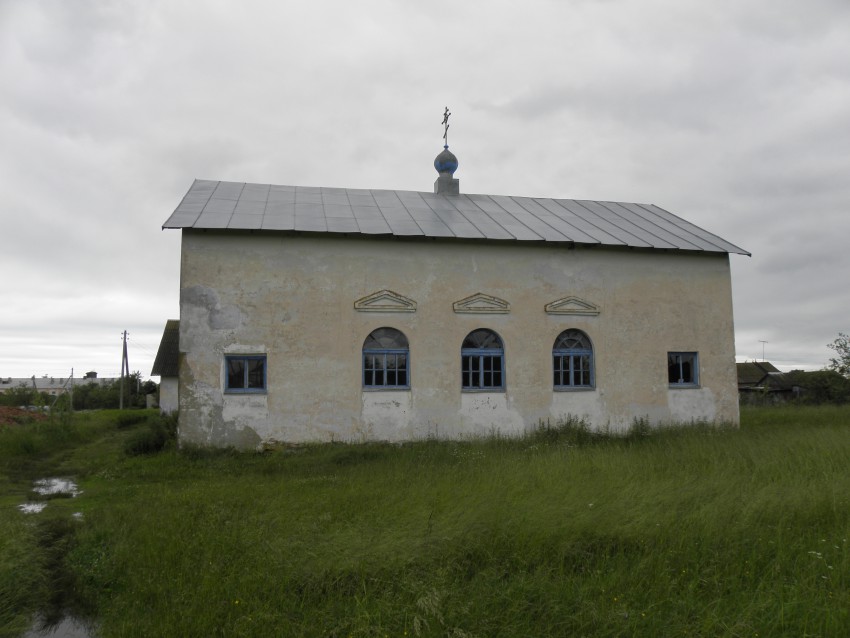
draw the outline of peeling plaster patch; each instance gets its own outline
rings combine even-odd
[[[209,327],[214,330],[238,329],[242,324],[244,318],[243,314],[239,308],[231,305],[212,309],[209,315]]]
[[[242,450],[259,449],[262,444],[262,438],[251,426],[240,426],[231,422],[218,422],[213,425],[210,434],[210,444],[214,444],[218,446],[233,447]]]
[[[227,354],[241,354],[245,353],[260,354],[267,354],[268,350],[265,345],[261,344],[232,343],[224,346],[224,352]],[[265,395],[254,395],[254,398],[264,398]]]
[[[611,429],[616,432],[627,432],[636,419],[648,419],[650,424],[656,426],[665,423],[669,423],[674,419],[668,407],[654,404],[636,403],[630,403],[625,406],[624,412],[611,417]]]
[[[412,439],[412,393],[408,391],[370,391],[363,392],[361,402],[362,408],[360,421],[365,424],[365,428],[356,425],[351,431],[355,437],[360,438],[395,441]]]
[[[218,295],[214,289],[205,286],[198,285],[183,289],[181,303],[191,305],[202,307],[208,310],[212,310],[219,305],[219,300]]]
[[[216,424],[222,423],[222,396],[219,390],[206,383],[197,382],[194,384],[186,383],[187,390],[181,395],[179,425],[181,440],[198,444],[209,445],[217,444],[214,435]],[[195,379],[190,365],[182,365],[180,372],[191,380]],[[188,387],[195,391],[190,392]]]
[[[360,442],[364,442],[374,440],[377,438],[374,433],[374,424],[364,421],[361,425],[361,423],[356,424],[352,431],[352,439]]]
[[[519,435],[525,431],[525,422],[521,415],[514,409],[510,407],[506,393],[477,392],[473,393],[462,393],[460,414],[461,431],[457,434],[479,436],[495,433]]]
[[[714,422],[717,417],[716,410],[717,400],[710,388],[685,388],[668,390],[668,403],[672,420],[679,423],[689,423],[695,421],[703,421]]]
[[[269,415],[268,406],[266,395],[225,395],[222,416],[225,422],[231,422],[244,425],[251,422],[261,420],[267,420]]]
[[[221,422],[214,425],[214,439],[223,441],[228,445],[241,449],[258,449],[262,447],[263,437],[257,432],[257,428],[267,428],[269,418],[268,401],[267,395],[231,395],[225,394],[223,400],[223,404],[220,416]]]
[[[589,390],[587,391],[553,392],[550,410],[550,417],[553,422],[572,416],[586,419],[590,426],[595,429],[601,429],[608,425],[609,414],[604,402],[603,393],[598,390]]]
[[[240,431],[236,432],[233,438],[233,446],[242,449],[252,449],[259,450],[262,446],[262,439],[256,431],[249,427],[243,427]]]
[[[215,290],[205,286],[198,285],[185,288],[182,292],[182,303],[188,306],[193,306],[208,310],[207,322],[211,330],[238,329],[242,324],[244,317],[243,313],[237,306],[231,305],[221,306],[219,296]]]

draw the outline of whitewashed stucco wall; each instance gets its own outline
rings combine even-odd
[[[179,406],[178,401],[178,377],[161,377],[159,392],[159,406],[162,413],[170,414],[177,411]]]
[[[587,417],[594,427],[625,430],[636,417],[648,417],[652,423],[697,420],[738,423],[730,270],[727,255],[498,243],[480,243],[184,230],[181,267],[180,368],[180,437],[185,442],[251,448],[268,441],[391,440],[520,432],[540,421],[570,414]],[[368,333],[384,325],[403,331],[410,343],[410,390],[362,391],[361,350]],[[505,345],[506,392],[461,393],[460,348],[465,335],[480,327],[498,332]],[[558,334],[569,327],[583,330],[594,344],[596,385],[594,390],[552,391],[551,350]],[[268,359],[268,386],[266,395],[223,394],[225,353],[264,353]],[[670,389],[667,379],[667,351],[699,352],[700,388]],[[416,312],[364,312],[355,310],[354,301],[386,288],[416,302]],[[458,314],[452,304],[478,292],[508,301],[511,310],[505,314]],[[597,316],[548,315],[543,306],[572,295],[600,308]]]

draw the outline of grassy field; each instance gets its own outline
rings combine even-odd
[[[702,428],[635,434],[619,439],[592,435],[576,425],[542,430],[521,440],[493,438],[479,441],[305,446],[258,454],[189,451],[127,456],[128,441],[147,431],[148,423],[116,425],[117,413],[77,414],[72,425],[40,424],[40,441],[27,443],[19,427],[0,432],[0,635],[18,636],[36,611],[52,599],[96,618],[102,636],[850,636],[850,407],[745,409],[741,430]],[[52,501],[42,514],[19,513],[33,477],[75,475],[83,492],[78,498]]]

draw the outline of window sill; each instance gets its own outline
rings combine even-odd
[[[367,386],[362,387],[362,392],[381,392],[385,391],[396,392],[409,392],[412,388],[409,386]]]
[[[267,395],[267,391],[264,389],[262,390],[224,390],[224,394],[230,396],[255,395]]]
[[[698,389],[702,387],[698,384],[671,384],[667,386],[670,389]]]
[[[557,386],[553,388],[553,392],[592,392],[596,390],[596,388],[592,386]]]
[[[472,394],[479,393],[484,393],[503,394],[506,392],[506,388],[462,388],[462,393],[468,393]]]

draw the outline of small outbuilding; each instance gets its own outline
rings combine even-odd
[[[464,194],[453,175],[458,160],[445,148],[434,163],[439,175],[433,192],[309,187],[196,179],[163,227],[182,231],[179,335],[167,343],[179,346],[179,418],[182,442],[253,449],[271,441],[401,440],[517,433],[569,415],[586,418],[593,427],[624,431],[638,418],[657,423],[704,421],[737,424],[739,419],[729,255],[749,252],[653,204]]]
[[[790,381],[785,374],[769,362],[763,361],[737,362],[738,388],[742,402],[755,403],[762,402],[766,400],[774,402],[782,401],[799,395],[801,389]]]
[[[162,413],[169,413],[176,412],[179,407],[178,373],[179,369],[179,320],[167,320],[151,372],[151,376],[160,376],[159,399],[159,406]]]

